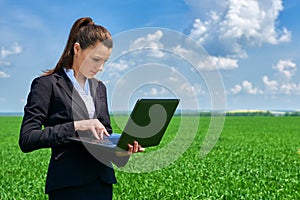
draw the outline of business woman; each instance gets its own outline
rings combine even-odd
[[[113,44],[111,35],[104,27],[94,24],[91,18],[85,17],[77,20],[72,26],[66,46],[55,68],[47,71],[41,76],[33,80],[24,110],[24,114],[21,126],[19,142],[19,146],[24,153],[43,148],[51,148],[51,156],[47,174],[45,191],[48,195],[50,200],[69,199],[75,200],[78,199],[112,199],[112,184],[117,183],[112,166],[112,162],[119,166],[124,166],[132,153],[145,151],[136,141],[134,144],[128,144],[128,150],[127,155],[121,157],[112,153],[103,153],[103,159],[105,163],[98,160],[80,143],[72,142],[69,137],[85,134],[89,134],[97,139],[101,140],[104,135],[109,136],[112,132],[112,128],[110,124],[110,118],[108,110],[106,88],[102,82],[94,78],[97,72],[102,71],[104,64],[111,54]]]

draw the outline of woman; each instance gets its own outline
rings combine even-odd
[[[109,136],[112,132],[107,104],[106,87],[102,82],[93,78],[97,72],[102,71],[104,63],[110,56],[112,49],[112,39],[111,35],[104,27],[94,24],[91,18],[79,18],[72,26],[66,46],[55,68],[45,72],[44,75],[33,80],[26,104],[24,110],[24,116],[21,126],[19,143],[20,147],[23,152],[30,152],[42,148],[51,148],[51,157],[48,170],[46,182],[45,192],[49,195],[49,199],[112,199],[112,184],[116,183],[114,172],[111,162],[119,166],[124,166],[128,160],[131,153],[141,152],[145,150],[136,142],[133,144],[128,144],[128,155],[120,157],[113,153],[105,154],[106,163],[99,162],[81,143],[72,142],[68,137],[77,136],[83,134],[90,134],[97,139],[102,139],[104,135]]]

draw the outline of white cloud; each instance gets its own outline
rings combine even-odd
[[[18,43],[14,43],[14,45],[13,45],[8,49],[4,47],[1,48],[0,55],[1,55],[1,59],[5,59],[7,57],[11,55],[16,55],[22,53],[22,48]]]
[[[205,10],[201,9],[197,5],[195,0],[186,0],[189,6],[194,6],[195,21],[194,19],[193,27],[190,32],[190,36],[204,46],[210,54],[216,55],[229,56],[239,58],[247,58],[247,52],[242,48],[246,46],[261,45],[264,43],[275,45],[284,42],[289,42],[291,39],[291,32],[285,28],[279,29],[277,20],[279,13],[283,10],[282,1],[280,0],[275,1],[271,0],[266,0],[262,1],[256,0],[236,0],[218,1],[214,1]],[[199,13],[197,16],[195,10],[199,9]],[[206,13],[205,17],[200,11]]]
[[[247,81],[243,81],[242,84],[243,88],[248,94],[252,94],[254,95],[258,94],[262,94],[263,92],[257,88],[254,88],[251,82]]]
[[[189,7],[190,5],[191,15],[193,16],[197,16],[201,18],[207,18],[208,11],[213,10],[218,13],[223,12],[226,7],[228,6],[228,2],[227,1],[213,0],[201,0],[201,3],[199,3],[199,0],[184,0]]]
[[[278,72],[273,76],[278,79],[272,80],[267,76],[265,74],[262,79],[267,92],[269,92],[272,94],[285,94],[287,95],[292,94],[299,95],[300,93],[300,83],[297,83],[293,82],[293,76],[294,76],[297,69],[297,64],[290,60],[279,60],[276,65],[275,64],[272,68],[276,70]]]
[[[118,78],[122,76],[122,74],[130,68],[130,66],[134,66],[135,64],[135,62],[131,59],[121,59],[114,62],[110,63],[107,64],[107,65],[104,72],[107,73],[109,78]],[[99,75],[103,75],[103,73]]]
[[[191,85],[188,83],[182,83],[177,89],[176,94],[179,94],[179,96],[192,97],[199,95],[204,95],[205,93],[205,92],[202,88],[200,84],[197,84]]]
[[[285,79],[290,80],[291,78],[295,73],[297,69],[296,67],[296,63],[293,62],[289,60],[279,60],[277,64],[274,66],[273,67],[274,69],[278,71],[282,78],[283,77]]]
[[[263,91],[257,88],[253,87],[252,83],[246,80],[244,81],[240,84],[235,85],[233,89],[232,87],[230,90],[231,94],[238,94],[242,92],[243,92],[247,94],[254,95],[263,94]]]
[[[196,67],[201,70],[210,70],[208,71],[219,69],[225,70],[237,68],[238,66],[238,61],[237,59],[233,59],[224,57],[208,56],[205,60],[199,61]]]
[[[195,63],[197,65],[193,67],[195,67],[200,70],[205,70],[210,71],[218,69],[222,69],[224,70],[236,68],[238,67],[238,60],[225,57],[207,56],[206,55],[204,59],[198,56],[198,52],[196,52],[192,50],[188,50],[184,48],[180,45],[177,45],[173,50],[175,54],[179,55],[190,61],[191,63]]]
[[[125,60],[121,60],[123,59],[119,60],[118,62],[115,62],[108,66],[112,69],[120,72],[127,70],[129,66],[128,62]]]
[[[160,50],[165,47],[164,46],[160,41],[160,40],[163,36],[163,32],[161,30],[157,30],[156,32],[152,34],[148,34],[147,36],[143,37],[141,37],[131,42],[129,49],[129,51],[137,50],[148,49],[148,47],[150,51],[149,55],[155,57],[160,58],[164,56],[164,52]]]
[[[237,59],[233,59],[224,57],[220,57],[210,56],[210,59],[211,57],[213,63],[217,66],[218,69],[230,69],[237,68],[238,66],[238,61]]]
[[[144,91],[143,89],[140,90],[141,94],[142,92],[144,96],[163,96],[169,94],[170,94],[170,92],[164,88],[163,87],[159,88],[153,87],[148,91]]]
[[[238,85],[233,86],[235,87],[230,89],[230,90],[232,94],[237,94],[241,92],[242,88],[242,86],[237,84]]]
[[[280,87],[281,92],[284,94],[294,94],[299,95],[300,93],[300,83],[296,84],[297,83],[282,83],[282,85]]]
[[[158,96],[156,95],[158,95],[158,91],[157,88],[151,88],[149,93],[144,93],[144,95]]]
[[[9,78],[10,76],[10,75],[2,71],[0,71],[0,78]]]
[[[279,12],[283,10],[282,1],[264,0],[266,1],[252,0],[229,0],[229,9],[225,16],[225,20],[221,23],[221,27],[224,28],[222,37],[227,38],[241,38],[246,39],[248,43],[252,44],[256,44],[267,43],[276,44],[282,42],[289,41],[289,32],[284,28],[281,32],[276,30],[276,20],[279,16]]]
[[[207,22],[203,22],[198,18],[194,20],[193,27],[191,31],[190,36],[191,37],[198,40],[196,41],[201,44],[205,42],[209,37],[208,33],[210,26],[210,24],[213,22],[205,21]]]
[[[265,85],[267,90],[272,92],[276,92],[278,89],[278,85],[277,81],[273,80],[269,80],[269,77],[267,76],[263,76],[262,80],[263,80],[264,85]]]
[[[4,47],[1,47],[0,54],[0,69],[9,67],[10,65],[11,67],[11,62],[7,61],[8,56],[17,55],[21,53],[22,53],[22,47],[16,42],[8,48]],[[9,78],[10,76],[10,75],[3,71],[0,71],[0,78]]]

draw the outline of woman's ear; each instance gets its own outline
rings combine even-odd
[[[78,52],[81,48],[79,43],[77,42],[75,43],[73,49],[74,47],[74,53],[76,56]]]

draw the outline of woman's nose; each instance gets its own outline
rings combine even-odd
[[[103,71],[103,67],[104,63],[99,63],[101,64],[97,65],[97,71]]]

